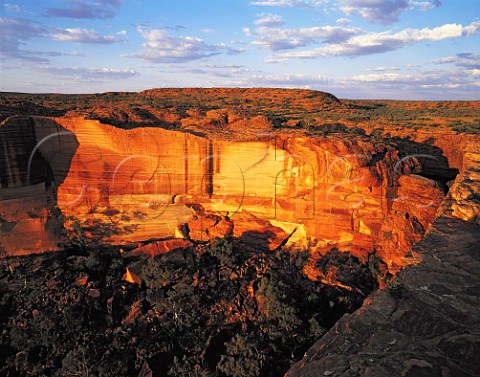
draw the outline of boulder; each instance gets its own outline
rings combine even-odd
[[[168,239],[147,244],[134,249],[131,252],[134,254],[139,254],[148,255],[153,257],[157,255],[164,254],[177,249],[182,249],[187,248],[192,246],[192,243],[190,241],[183,239]]]
[[[188,235],[190,239],[197,241],[205,241],[212,240],[216,238],[222,238],[232,236],[233,225],[232,221],[224,217],[211,214],[207,215],[197,215],[190,221],[187,224],[189,232]]]

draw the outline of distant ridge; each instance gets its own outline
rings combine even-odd
[[[250,99],[256,98],[260,96],[264,98],[267,97],[273,98],[278,97],[302,99],[316,99],[324,101],[328,103],[340,103],[340,101],[337,97],[330,93],[321,91],[306,89],[272,88],[264,88],[260,87],[256,88],[220,88],[214,87],[212,88],[155,88],[142,91],[138,93],[148,96],[152,96],[159,97],[179,95],[201,95],[206,97],[224,95],[224,96],[239,97]]]

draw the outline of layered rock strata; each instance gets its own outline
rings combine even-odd
[[[292,367],[286,376],[293,377],[322,376],[339,376],[344,377],[363,376],[367,377],[380,376],[404,377],[427,376],[480,376],[478,357],[480,350],[480,278],[478,272],[480,268],[480,238],[478,202],[480,191],[478,176],[480,168],[480,152],[478,148],[478,138],[464,144],[460,173],[446,199],[439,210],[439,215],[431,225],[425,237],[412,247],[412,256],[417,263],[404,268],[390,284],[389,289],[379,291],[368,298],[357,312],[345,315],[330,331],[309,349],[303,359]]]
[[[419,240],[430,222],[434,219],[445,189],[440,182],[421,175],[424,168],[419,156],[403,156],[395,144],[375,144],[365,137],[347,138],[341,134],[326,136],[307,136],[298,132],[267,132],[247,140],[230,137],[200,136],[191,133],[153,128],[120,129],[94,121],[71,118],[14,117],[5,121],[0,128],[2,200],[0,242],[6,254],[18,254],[53,250],[57,242],[63,242],[61,231],[63,221],[72,236],[92,242],[119,244],[132,244],[176,237],[186,237],[182,223],[192,226],[191,240],[204,240],[229,232],[240,238],[245,233],[272,233],[267,241],[269,249],[274,249],[287,240],[301,247],[323,250],[330,245],[340,245],[363,257],[374,251],[391,266],[401,266],[412,242]],[[210,228],[193,223],[203,212],[218,216]],[[445,171],[450,171],[444,155],[434,157]],[[22,236],[25,242],[16,242]]]

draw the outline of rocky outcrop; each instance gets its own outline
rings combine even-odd
[[[42,183],[37,185],[14,189],[0,189],[0,255],[4,254],[11,255],[19,255],[58,250],[58,243],[62,242],[67,242],[67,238],[62,235],[62,223],[59,219],[60,212],[51,204],[54,203],[54,193],[45,189],[45,185]]]
[[[464,144],[464,154],[460,168],[461,172],[424,238],[413,246],[411,252],[416,264],[405,267],[389,284],[389,289],[378,291],[366,300],[361,308],[352,314],[345,315],[331,330],[308,350],[303,359],[292,367],[286,376],[293,377],[320,376],[364,377],[383,376],[401,377],[432,376],[480,376],[478,357],[480,349],[480,300],[479,296],[480,280],[478,273],[480,266],[480,255],[479,251],[480,233],[476,217],[459,215],[459,208],[475,208],[480,181],[474,179],[480,167],[480,153],[478,149],[478,138]]]
[[[58,199],[56,188],[63,183],[70,170],[70,165],[78,147],[78,142],[73,132],[68,130],[55,121],[42,118],[41,127],[32,118],[24,117],[19,117],[0,125],[0,251],[10,255],[28,254],[58,249],[58,243],[68,241],[62,233],[63,224],[59,217],[60,212],[56,206]]]
[[[180,229],[185,229],[185,233],[184,236],[196,241],[205,241],[232,236],[233,232],[233,222],[227,218],[221,216],[209,214],[210,215],[195,215],[185,226],[181,226]]]
[[[192,243],[187,240],[183,239],[168,239],[166,240],[158,241],[146,244],[138,247],[131,250],[131,253],[135,255],[147,255],[153,257],[173,251],[179,249],[185,249],[191,247]]]
[[[0,128],[2,144],[1,198],[18,201],[17,192],[33,190],[33,183],[48,203],[13,203],[8,211],[3,211],[0,239],[7,254],[36,252],[53,249],[58,236],[45,236],[41,231],[61,213],[70,236],[98,243],[128,244],[179,236],[179,226],[188,222],[192,228],[191,239],[204,240],[231,233],[228,221],[234,221],[234,235],[271,232],[269,248],[276,248],[286,240],[303,247],[307,237],[314,241],[310,246],[320,250],[331,244],[347,248],[365,259],[373,250],[392,267],[406,264],[404,257],[413,241],[417,241],[433,218],[444,193],[436,181],[421,176],[423,167],[418,158],[405,158],[395,144],[375,144],[365,137],[346,138],[340,134],[325,136],[306,136],[299,132],[268,132],[239,140],[232,136],[198,136],[190,133],[154,128],[119,129],[96,121],[73,118],[18,117],[7,120]],[[29,247],[12,242],[16,237],[35,228],[28,241]],[[43,213],[34,215],[36,221],[20,217],[36,208]],[[196,221],[195,205],[210,215]],[[209,119],[221,119],[226,115],[219,111],[213,111]],[[250,221],[245,220],[245,213],[251,214]]]
[[[391,265],[402,266],[414,262],[405,258],[410,254],[401,251],[404,250],[409,250],[412,244],[422,239],[428,226],[435,217],[439,206],[443,201],[445,196],[444,190],[438,182],[415,174],[400,176],[398,183],[397,193],[393,201],[390,211],[382,224],[378,238],[378,246],[381,247],[383,260]]]
[[[96,119],[118,125],[155,126],[159,126],[170,127],[180,125],[180,117],[174,112],[167,110],[161,110],[150,107],[152,106],[131,107],[119,104],[106,106],[95,105],[90,108],[81,110],[77,109],[66,112],[64,116],[70,118],[75,118]]]
[[[463,173],[454,183],[450,191],[454,202],[451,207],[453,216],[461,219],[465,221],[470,221],[475,222],[480,226],[480,186],[478,183],[480,180],[480,169],[472,167],[474,166],[480,166],[480,155],[478,152],[478,142],[472,141],[466,146],[463,159],[464,169]]]

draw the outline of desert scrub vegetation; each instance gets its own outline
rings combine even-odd
[[[2,259],[0,263],[0,324],[3,330],[0,336],[0,375],[31,376],[128,376],[151,372],[156,376],[282,376],[294,361],[299,360],[310,346],[345,313],[354,311],[376,284],[373,278],[362,278],[356,274],[368,274],[367,268],[354,258],[338,256],[320,266],[326,274],[335,273],[339,280],[352,285],[352,290],[309,280],[302,270],[308,258],[307,253],[282,250],[272,252],[243,244],[240,239],[218,239],[197,252],[192,248],[179,250],[151,258],[107,248],[67,249],[58,253]],[[122,278],[128,268],[136,271],[144,279],[141,284],[129,283]]]
[[[0,121],[11,115],[80,116],[95,119],[123,128],[130,128],[139,126],[162,127],[177,127],[180,121],[168,120],[156,115],[160,111],[166,111],[180,118],[185,118],[189,109],[198,108],[204,112],[217,109],[227,109],[240,112],[248,118],[264,116],[271,120],[276,128],[282,128],[296,122],[309,129],[315,126],[310,119],[322,119],[323,123],[361,124],[367,122],[373,122],[379,127],[397,127],[410,128],[433,127],[437,124],[444,124],[460,133],[478,133],[480,101],[398,101],[376,100],[340,100],[328,93],[309,90],[255,88],[165,88],[149,90],[137,93],[122,92],[78,95],[44,94],[0,93]]]

